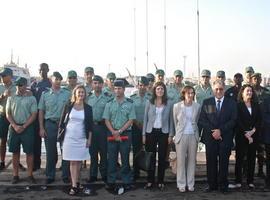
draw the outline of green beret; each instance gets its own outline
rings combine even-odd
[[[0,76],[13,76],[13,71],[9,68],[5,68],[3,69],[2,69],[1,73],[0,71]]]
[[[248,73],[252,73],[253,75],[254,71],[254,70],[252,66],[249,66],[245,68],[245,72]]]
[[[203,70],[202,70],[201,74],[202,78],[203,76],[207,77],[211,77],[211,72],[209,70],[205,69]]]
[[[159,75],[164,76],[165,74],[164,70],[160,69],[157,69],[156,71],[156,75]]]
[[[179,76],[183,77],[183,72],[180,70],[175,70],[174,72],[174,76]]]
[[[15,85],[18,86],[22,86],[27,85],[27,79],[23,77],[18,77],[15,82]]]
[[[140,83],[146,86],[149,85],[149,82],[147,78],[148,77],[142,76],[140,77],[139,77],[138,81],[138,85]]]
[[[225,72],[221,70],[219,72],[218,70],[216,76],[219,77],[225,78]]]
[[[86,67],[84,71],[85,73],[90,72],[90,73],[94,73],[94,71],[93,67]]]
[[[116,78],[116,77],[115,73],[111,72],[109,73],[108,73],[106,77],[107,79],[111,79],[115,80]]]
[[[97,75],[96,75],[91,79],[94,81],[98,81],[100,83],[104,83],[103,78],[101,76]]]
[[[61,74],[59,72],[55,71],[56,72],[53,72],[52,76],[53,76],[59,79],[63,80],[63,78]]]
[[[123,80],[115,80],[114,82],[114,86],[117,87],[125,87],[125,84]]]
[[[261,78],[261,73],[253,73],[251,76],[251,78],[256,77],[257,78]]]
[[[72,70],[70,71],[68,71],[68,76],[66,77],[70,78],[73,77],[77,78],[77,74],[76,71]]]

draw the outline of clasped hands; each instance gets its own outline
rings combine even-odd
[[[253,139],[252,136],[255,132],[256,130],[255,126],[253,129],[249,131],[245,131],[245,134],[244,134],[247,139],[248,139],[249,143],[249,144],[253,143]]]
[[[216,140],[222,140],[221,133],[220,129],[215,129],[211,130],[212,132],[212,137]]]

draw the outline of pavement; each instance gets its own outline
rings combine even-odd
[[[86,181],[89,176],[89,167],[90,163],[86,162],[86,168],[82,168],[81,175],[81,182],[83,185],[92,189],[92,194],[89,196],[84,196],[82,195],[74,197],[67,194],[70,185],[63,183],[61,176],[61,171],[59,170],[61,158],[59,156],[59,161],[57,164],[57,168],[56,179],[54,183],[49,185],[45,185],[45,155],[42,155],[42,168],[33,173],[38,184],[30,185],[26,182],[27,175],[26,171],[20,171],[20,177],[21,181],[15,185],[11,184],[12,174],[11,156],[6,157],[7,165],[6,169],[0,172],[0,200],[7,200],[36,199],[40,200],[43,199],[54,200],[77,199],[75,200],[84,199],[96,199],[109,200],[114,199],[119,200],[123,199],[128,200],[158,199],[167,200],[181,199],[204,200],[222,200],[235,199],[239,200],[260,199],[270,200],[270,190],[264,187],[264,181],[262,178],[256,177],[254,183],[256,187],[252,191],[245,185],[240,190],[230,190],[228,194],[225,195],[217,191],[218,192],[205,193],[204,190],[207,186],[206,181],[206,172],[205,155],[203,152],[199,152],[197,156],[195,192],[191,192],[181,193],[177,190],[175,176],[171,171],[171,168],[166,170],[165,180],[166,186],[164,191],[160,191],[155,187],[151,190],[144,190],[143,187],[146,182],[146,173],[142,172],[141,177],[137,180],[134,188],[121,195],[117,195],[113,192],[109,191],[104,188],[104,183],[100,180],[91,185],[86,183]],[[233,153],[230,159],[229,174],[229,179],[232,184],[233,182],[234,164],[235,162]],[[25,156],[21,155],[21,163],[26,167]]]

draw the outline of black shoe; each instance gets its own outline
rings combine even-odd
[[[27,182],[30,184],[36,184],[36,181],[34,177],[33,176],[29,176],[27,179]]]
[[[97,181],[97,177],[91,176],[87,181],[87,183],[93,183]]]
[[[26,169],[20,162],[19,164],[19,169],[23,171],[26,171]]]
[[[105,177],[102,177],[102,180],[105,184],[107,181],[107,176],[103,176]]]
[[[108,190],[114,190],[115,188],[115,184],[107,183],[105,185],[105,189]]]
[[[219,191],[223,194],[228,194],[228,192],[229,192],[227,188],[224,188]]]
[[[0,165],[0,171],[4,170],[5,168],[5,162],[1,162]]]
[[[10,183],[14,184],[17,184],[19,181],[19,176],[13,176],[12,182]]]
[[[54,182],[54,179],[48,178],[46,180],[46,184],[50,184]]]
[[[71,183],[70,182],[69,178],[64,178],[62,179],[63,183],[67,184]]]
[[[125,184],[124,187],[125,190],[131,190],[135,189],[135,185],[131,184]]]

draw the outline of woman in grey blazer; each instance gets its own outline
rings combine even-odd
[[[189,86],[185,86],[182,91],[182,101],[176,104],[174,104],[173,111],[174,124],[176,132],[175,137],[175,141],[177,160],[177,186],[180,192],[185,192],[187,186],[188,191],[194,191],[195,169],[196,161],[197,147],[199,140],[199,133],[197,124],[199,116],[200,109],[200,105],[194,101],[195,91],[193,87]]]
[[[157,82],[153,88],[153,95],[149,102],[146,103],[144,118],[143,131],[143,144],[145,144],[146,151],[155,153],[151,162],[151,170],[148,171],[147,183],[144,188],[148,189],[152,188],[155,181],[156,156],[157,146],[158,144],[158,188],[163,191],[164,187],[164,176],[166,164],[166,158],[168,146],[172,141],[172,137],[174,136],[173,117],[172,112],[172,103],[168,101],[167,96],[166,85],[162,82]]]

